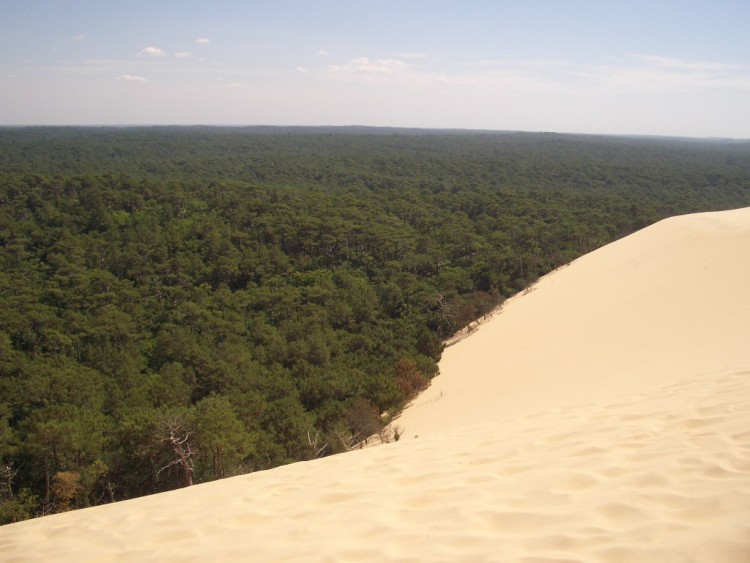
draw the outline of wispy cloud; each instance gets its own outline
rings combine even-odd
[[[311,70],[303,66],[298,66],[294,69],[298,72],[303,73],[309,73],[310,71]]]
[[[674,71],[702,71],[715,72],[732,71],[742,69],[741,65],[716,62],[706,61],[691,61],[670,57],[651,55],[630,55],[628,58],[635,61],[640,61],[644,64],[653,67],[666,69]]]
[[[568,95],[580,100],[593,95],[605,100],[607,96],[638,95],[671,95],[687,92],[697,95],[702,92],[726,90],[750,92],[750,66],[723,62],[681,59],[657,55],[632,55],[600,61],[578,62],[555,59],[491,60],[440,60],[433,57],[422,57],[415,53],[383,58],[359,57],[344,63],[329,64],[323,76],[338,80],[386,80],[394,86],[414,87],[418,84],[439,86],[442,91],[466,92],[468,87],[501,94],[550,96],[548,95]]]
[[[356,58],[344,64],[332,64],[327,67],[326,76],[338,80],[346,79],[354,81],[385,81],[394,86],[410,89],[419,88],[421,92],[459,92],[463,94],[472,90],[510,94],[541,93],[560,92],[569,87],[570,78],[565,63],[557,61],[536,61],[524,62],[502,61],[463,61],[437,60],[417,53],[401,55],[398,59],[393,57],[372,59],[365,57]]]
[[[321,49],[317,51],[316,54],[320,56],[327,56],[330,54],[327,50],[323,49]]]
[[[118,76],[114,79],[119,82],[127,82],[131,83],[134,82],[139,83],[146,82],[145,78],[141,76],[128,74],[125,74]]]
[[[741,65],[720,62],[704,61],[694,61],[654,55],[632,55],[617,59],[606,65],[591,69],[591,74],[607,85],[625,90],[641,92],[694,92],[707,89],[725,88],[750,91],[750,67]]]
[[[196,40],[196,44],[201,45],[211,44],[209,43],[211,42],[209,38],[201,37]]]
[[[143,64],[131,59],[85,59],[81,61],[66,61],[62,64],[52,67],[53,71],[71,75],[99,75],[108,78],[113,75],[122,75],[121,73],[126,72],[135,76]]]
[[[428,58],[427,54],[419,52],[407,52],[405,53],[399,53],[397,56],[400,58],[404,59],[423,60]]]
[[[78,42],[82,42],[86,40],[87,36],[86,34],[78,34],[73,36],[74,41]]]
[[[352,59],[349,63],[342,65],[329,65],[328,70],[335,73],[352,74],[378,74],[387,75],[396,73],[405,70],[407,66],[403,61],[396,59],[381,59],[371,60],[366,57]]]
[[[176,52],[174,55],[175,58],[181,59],[190,58],[192,57],[192,53],[188,52]]]

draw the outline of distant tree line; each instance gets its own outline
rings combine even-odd
[[[376,432],[436,375],[444,340],[553,268],[668,215],[750,205],[750,143],[734,143],[520,134],[344,129],[144,128],[25,128],[0,130],[0,523],[148,494],[351,449]]]

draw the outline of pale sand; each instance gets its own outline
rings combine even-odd
[[[743,562],[750,561],[750,239],[750,209],[731,212],[689,216],[665,221],[602,249],[541,280],[534,291],[514,299],[473,335],[447,350],[434,386],[397,422],[407,431],[400,442],[121,503],[0,527],[0,561],[196,561],[200,560],[303,561]]]
[[[434,433],[468,423],[491,421],[548,409],[594,401],[616,393],[639,392],[671,383],[679,377],[750,367],[750,208],[727,212],[698,214],[667,219],[589,254],[540,280],[530,292],[513,297],[500,312],[466,339],[446,349],[440,364],[441,374],[397,423],[406,429],[405,437]]]

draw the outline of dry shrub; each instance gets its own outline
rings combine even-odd
[[[417,366],[416,362],[409,359],[403,358],[396,363],[396,382],[402,394],[404,401],[409,401],[414,398],[417,394],[425,389],[429,386],[429,380]]]
[[[346,420],[355,441],[365,441],[371,436],[380,432],[383,426],[378,408],[365,399],[357,399],[346,414]]]
[[[81,489],[80,480],[81,476],[78,472],[70,471],[63,471],[55,473],[52,489],[55,499],[56,506],[58,512],[64,512],[70,510],[72,501],[75,499]]]

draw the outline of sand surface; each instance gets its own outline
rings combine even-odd
[[[678,378],[750,366],[750,208],[726,212],[698,214],[667,219],[587,255],[540,280],[531,290],[515,297],[469,337],[446,349],[440,363],[441,374],[397,423],[406,430],[405,437],[435,433],[469,423],[493,421],[542,410],[590,402],[618,393],[639,392],[671,383]]]
[[[299,561],[724,562],[750,562],[750,209],[686,216],[664,221],[586,256],[539,281],[534,290],[511,300],[474,334],[446,350],[438,379],[396,423],[406,432],[400,442],[120,503],[0,527],[0,561]]]

